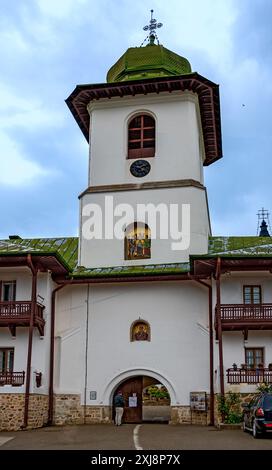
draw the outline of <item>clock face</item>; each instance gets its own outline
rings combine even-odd
[[[149,162],[145,160],[137,160],[131,164],[130,169],[131,174],[136,177],[142,177],[147,175],[150,171],[151,167]]]

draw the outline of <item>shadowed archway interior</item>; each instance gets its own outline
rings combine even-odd
[[[120,383],[117,387],[113,396],[113,401],[117,391],[121,390],[124,396],[125,404],[123,418],[123,423],[132,423],[153,422],[168,423],[170,419],[170,397],[167,388],[155,378],[148,376],[134,376]],[[114,406],[113,408],[113,418],[114,416]]]

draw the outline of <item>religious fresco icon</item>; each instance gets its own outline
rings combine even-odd
[[[148,323],[144,321],[137,321],[132,325],[131,336],[131,341],[150,341],[150,328]]]
[[[127,227],[125,231],[125,259],[129,260],[134,259],[149,259],[151,256],[151,232],[147,224],[139,222],[135,222]]]

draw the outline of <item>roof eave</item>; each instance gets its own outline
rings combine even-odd
[[[29,254],[35,258],[46,258],[51,257],[56,258],[56,260],[62,269],[60,270],[64,273],[68,273],[72,271],[71,267],[69,266],[59,253],[55,252],[45,252],[25,251],[23,252],[1,252],[0,254],[0,258],[21,258],[22,262],[23,260],[28,258],[27,257]],[[54,268],[52,266],[52,272],[54,272]],[[0,262],[0,269],[1,267],[1,260]]]
[[[89,127],[90,117],[86,106],[93,100],[97,100],[105,98],[111,99],[113,97],[133,96],[142,94],[189,90],[198,93],[203,131],[206,157],[204,164],[205,166],[209,165],[222,157],[222,142],[219,91],[219,86],[195,72],[184,75],[157,78],[153,78],[123,82],[78,85],[71,94],[65,101],[84,135],[87,141],[89,141]]]

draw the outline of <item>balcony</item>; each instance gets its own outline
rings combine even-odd
[[[220,309],[216,308],[216,315],[215,324],[216,330],[218,325],[218,310],[220,311],[222,330],[253,330],[264,329],[268,330],[272,329],[272,304],[264,304],[221,304],[219,308]]]
[[[249,384],[256,385],[263,382],[270,384],[272,384],[272,370],[267,368],[259,369],[235,369],[231,368],[227,370],[227,382],[230,384]]]
[[[9,385],[16,387],[14,386],[21,386],[24,384],[25,376],[25,372],[23,371],[21,372],[0,372],[0,386]]]
[[[32,301],[5,301],[0,303],[0,327],[9,327],[12,335],[15,336],[16,334],[16,327],[20,326],[21,327],[30,326],[30,321],[32,305]],[[44,329],[45,321],[43,317],[43,313],[44,307],[38,303],[35,303],[34,310],[34,326],[37,327],[41,336],[44,336]]]

